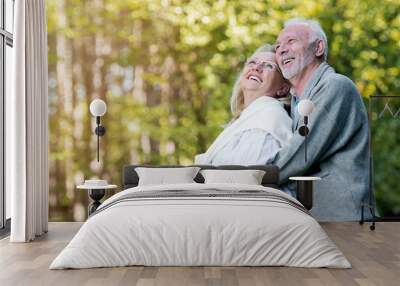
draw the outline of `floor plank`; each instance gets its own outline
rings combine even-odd
[[[204,286],[215,286],[219,285],[236,286],[295,285],[313,286],[318,285],[381,286],[399,285],[398,274],[400,270],[400,223],[396,222],[378,223],[375,231],[370,231],[367,225],[360,226],[356,223],[321,223],[323,227],[330,237],[344,253],[352,265],[353,269],[315,269],[280,267],[127,267],[75,270],[65,270],[49,271],[48,267],[57,254],[62,250],[80,228],[82,223],[57,223],[49,223],[49,233],[30,243],[10,243],[8,238],[0,240],[0,285],[4,286],[31,285],[64,285],[68,286],[77,285],[125,285],[148,286],[179,286],[183,285]]]

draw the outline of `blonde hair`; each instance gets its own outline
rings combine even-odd
[[[234,84],[231,97],[230,102],[231,111],[233,115],[233,120],[237,119],[240,115],[244,108],[244,96],[243,91],[241,87],[241,78],[245,69],[242,68]],[[275,53],[275,50],[273,46],[268,44],[264,44],[255,51],[252,56],[262,52],[268,52]]]

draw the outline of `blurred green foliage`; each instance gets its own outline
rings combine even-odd
[[[300,0],[207,1],[131,0],[47,0],[49,59],[50,149],[50,215],[52,220],[84,220],[87,201],[87,194],[75,191],[75,185],[90,177],[98,176],[120,185],[123,164],[140,163],[163,164],[191,164],[195,154],[203,152],[222,129],[222,125],[230,120],[229,100],[233,83],[245,59],[261,44],[274,42],[285,20],[294,17],[303,17],[317,19],[327,33],[329,45],[328,62],[339,72],[353,79],[366,102],[371,95],[398,95],[400,68],[400,2],[387,1]],[[108,111],[102,120],[108,132],[101,142],[101,164],[95,162],[96,141],[93,134],[94,120],[88,112],[90,101],[95,98],[102,98],[108,103]],[[393,170],[394,175],[387,178],[384,166],[376,178],[378,183],[397,179],[398,170]],[[397,147],[399,135],[394,133],[391,138],[392,142],[387,152]],[[398,201],[400,190],[390,193]],[[390,214],[392,208],[381,208],[381,212]],[[375,159],[388,159],[382,154],[376,154]],[[378,202],[382,201],[381,194],[377,193]]]
[[[379,213],[382,216],[395,216],[400,217],[400,187],[399,183],[400,157],[400,149],[398,132],[400,129],[400,96],[390,97],[370,97],[371,130],[373,162],[374,177],[375,179],[373,185],[375,192]]]

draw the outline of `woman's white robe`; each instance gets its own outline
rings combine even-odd
[[[224,165],[228,164],[235,165],[248,165],[267,164],[273,161],[276,155],[282,147],[287,146],[293,135],[291,126],[292,122],[282,103],[271,97],[263,96],[253,101],[248,107],[244,109],[240,117],[227,126],[205,153],[197,155],[195,159],[195,164],[201,164]]]

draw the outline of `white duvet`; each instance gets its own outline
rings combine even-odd
[[[288,204],[260,198],[210,197],[183,197],[128,200],[113,204],[109,203],[133,192],[180,190],[202,191],[209,189],[232,191],[247,190],[262,190],[290,200],[299,204],[296,200],[276,189],[253,185],[223,184],[193,184],[137,187],[125,190],[108,199],[100,206],[103,210],[89,218],[72,240],[50,265],[50,269],[106,267],[136,265],[155,266],[278,266],[351,268],[350,264],[316,221],[308,214]]]

